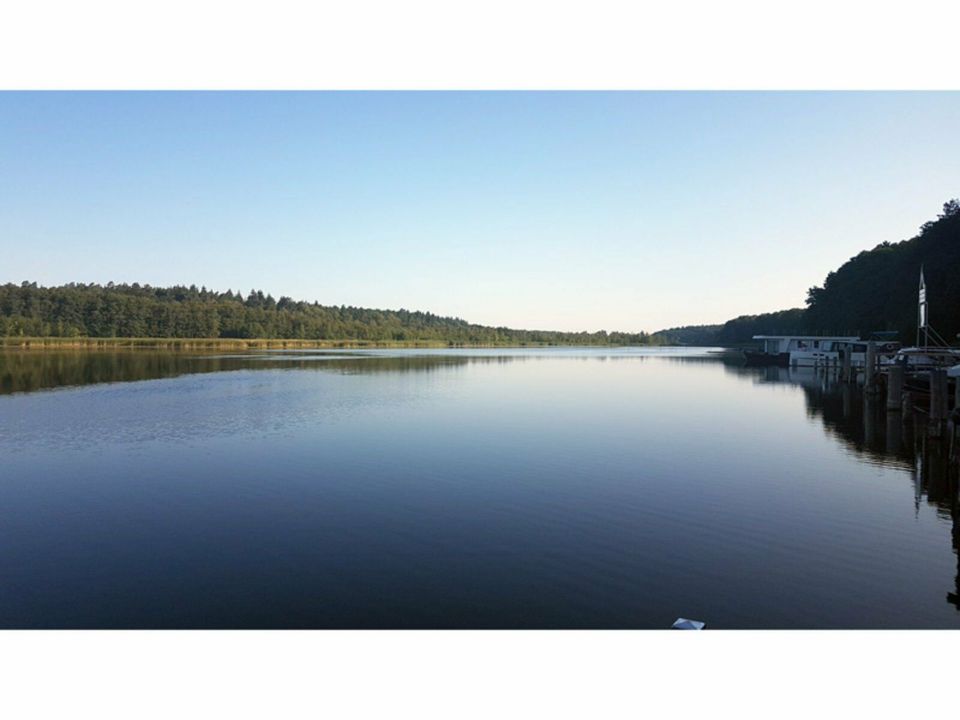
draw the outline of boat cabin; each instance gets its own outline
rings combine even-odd
[[[763,342],[763,351],[770,354],[790,353],[796,351],[809,352],[818,351],[831,352],[839,350],[841,346],[859,341],[859,337],[845,336],[777,336],[757,335],[753,339]]]
[[[757,335],[752,338],[761,343],[761,350],[746,354],[748,360],[764,364],[777,364],[783,366],[813,366],[835,361],[840,357],[840,350],[855,344],[864,346],[860,352],[865,352],[866,345],[855,336],[819,336],[797,335]]]
[[[956,365],[960,364],[960,353],[957,349],[944,347],[912,347],[901,349],[893,356],[884,360],[884,364],[903,366],[908,372],[925,371],[935,368],[951,368]]]

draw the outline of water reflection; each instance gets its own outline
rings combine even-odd
[[[347,373],[398,373],[435,371],[464,365],[470,362],[505,363],[519,358],[511,357],[469,357],[444,355],[424,356],[382,356],[359,353],[347,355],[337,352],[325,353],[313,351],[308,355],[289,353],[277,353],[230,355],[129,350],[115,352],[93,351],[83,352],[33,351],[0,352],[0,395],[105,383],[127,382],[176,377],[193,374],[214,373],[244,370],[287,369],[313,369]]]
[[[0,395],[105,383],[127,382],[176,377],[184,375],[249,370],[282,369],[309,369],[353,374],[427,372],[446,370],[471,364],[504,364],[521,361],[542,361],[561,358],[587,362],[625,360],[644,362],[660,357],[682,362],[717,362],[718,356],[704,352],[672,357],[678,350],[673,348],[655,349],[614,348],[598,353],[592,349],[569,348],[529,349],[419,350],[413,351],[367,350],[348,351],[338,350],[290,350],[224,354],[132,349],[114,351],[92,350],[73,351],[29,350],[0,350]]]
[[[559,357],[587,362],[625,360],[642,363],[663,359],[670,363],[722,366],[725,372],[743,381],[759,385],[797,386],[803,390],[808,417],[821,423],[826,434],[866,462],[916,471],[929,467],[915,451],[915,445],[929,452],[925,433],[915,437],[914,423],[897,412],[886,413],[882,398],[865,395],[860,387],[839,381],[837,373],[806,368],[746,367],[737,353],[725,353],[710,349],[685,353],[615,350],[597,354],[574,349],[542,350],[505,350],[399,352],[367,350],[345,352],[341,350],[312,350],[227,354],[137,350],[105,351],[0,351],[0,395],[97,384],[173,378],[185,375],[250,370],[313,370],[350,374],[397,374],[447,371],[470,364],[503,364],[544,360]],[[950,464],[932,460],[937,473],[950,474]],[[937,494],[941,505],[948,495]]]
[[[728,359],[724,364],[727,371],[760,384],[800,386],[804,394],[808,416],[821,423],[825,433],[863,461],[882,466],[900,468],[909,471],[913,483],[916,509],[923,503],[934,509],[938,515],[952,521],[951,543],[958,562],[953,591],[946,593],[947,602],[960,609],[960,494],[958,490],[958,461],[950,458],[949,432],[942,437],[931,437],[925,414],[885,410],[885,396],[865,393],[861,386],[840,381],[837,373],[823,370],[770,367],[748,368]]]
[[[397,626],[399,618],[413,627],[660,627],[685,613],[737,627],[950,626],[960,605],[957,473],[946,446],[919,421],[884,409],[885,403],[827,373],[785,368],[745,368],[735,356],[605,350],[389,351],[206,354],[144,351],[0,353],[0,395],[0,427],[0,445],[8,462],[0,474],[0,535],[5,539],[0,571],[15,590],[0,600],[0,624],[76,626]],[[156,593],[123,608],[217,596],[225,582],[234,591],[234,615],[179,614],[158,622],[159,610],[103,619],[100,602],[82,568],[118,597],[151,586]],[[181,377],[177,382],[88,389],[59,395],[38,390]],[[269,598],[287,611],[272,614],[253,597]]]

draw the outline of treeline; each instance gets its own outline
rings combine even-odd
[[[828,274],[824,283],[809,290],[805,318],[806,324],[831,332],[841,332],[849,328],[865,333],[877,330],[898,331],[903,342],[913,342],[916,333],[919,272],[922,265],[926,281],[930,323],[947,341],[954,341],[960,329],[960,200],[951,200],[945,204],[937,219],[924,224],[915,238],[896,243],[885,242],[852,258],[835,271]]]
[[[816,333],[805,326],[805,311],[799,308],[755,315],[741,316],[728,321],[717,330],[716,343],[722,345],[735,345],[750,342],[754,335],[780,335],[794,333]]]
[[[823,285],[809,288],[806,307],[735,318],[719,326],[692,326],[659,331],[655,335],[680,344],[715,345],[735,345],[749,342],[755,334],[849,334],[864,337],[875,331],[896,331],[903,343],[913,342],[916,330],[919,271],[924,268],[931,325],[948,341],[954,342],[960,329],[960,200],[946,202],[937,218],[921,226],[919,234],[911,239],[895,243],[884,242],[872,249],[860,253],[827,276]]]
[[[768,334],[809,333],[804,324],[805,310],[799,308],[757,315],[747,315],[734,318],[721,325],[688,326],[659,331],[655,335],[664,339],[671,344],[706,346],[712,345],[725,346],[749,343],[754,335]]]
[[[717,335],[722,325],[699,325],[695,326],[683,326],[656,331],[655,336],[662,340],[664,344],[690,346],[706,346],[716,344]]]
[[[277,299],[256,289],[245,296],[231,291],[218,292],[194,286],[154,287],[136,284],[72,284],[45,288],[29,281],[18,285],[10,283],[0,286],[0,337],[117,338],[244,338],[387,342],[425,342],[454,345],[597,344],[650,344],[657,341],[645,333],[531,331],[471,324],[461,319],[405,310],[380,310],[302,302],[284,296]]]

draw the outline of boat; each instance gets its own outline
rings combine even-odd
[[[743,351],[743,354],[746,364],[752,366],[770,366],[789,367],[789,353],[780,353],[775,345],[772,346],[765,342],[761,349],[747,349]],[[759,336],[754,336],[754,340],[760,339]]]
[[[890,366],[900,365],[904,367],[907,375],[915,374],[924,375],[933,369],[952,368],[960,363],[960,350],[950,347],[929,323],[929,312],[923,266],[920,270],[918,301],[918,314],[917,343],[915,347],[901,348],[891,357],[881,359],[881,365]]]
[[[903,366],[908,373],[917,372],[926,372],[931,369],[950,368],[960,364],[960,350],[948,347],[927,346],[925,347],[916,347],[902,348],[892,356],[881,360],[881,365],[889,367],[896,365]]]
[[[752,339],[762,343],[761,349],[743,351],[747,365],[776,365],[782,367],[812,367],[840,362],[840,350],[854,343],[862,344],[860,362],[862,366],[867,346],[856,336],[773,335],[757,335]]]

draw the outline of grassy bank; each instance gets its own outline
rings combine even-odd
[[[536,343],[470,344],[430,341],[390,341],[278,339],[256,338],[245,339],[235,338],[107,338],[85,337],[76,338],[54,337],[0,337],[0,348],[41,350],[84,349],[157,349],[180,350],[252,350],[275,349],[396,348],[495,347],[542,347],[548,345]]]

